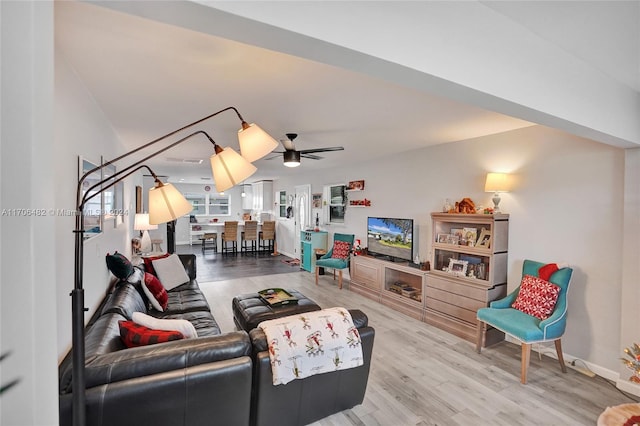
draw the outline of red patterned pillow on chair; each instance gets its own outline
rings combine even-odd
[[[543,279],[529,275],[525,275],[522,279],[519,293],[512,307],[527,314],[543,320],[548,318],[552,313],[555,307],[560,290],[560,287]]]
[[[348,257],[351,244],[345,241],[334,241],[333,249],[331,258],[345,259]]]
[[[180,340],[184,338],[183,334],[177,331],[154,330],[138,324],[132,321],[119,320],[120,335],[124,343],[128,348],[148,345],[176,340]]]

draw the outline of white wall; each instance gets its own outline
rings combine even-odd
[[[62,52],[57,48],[55,56],[55,143],[56,149],[54,154],[56,191],[55,202],[57,208],[74,209],[78,174],[78,154],[99,165],[102,157],[106,160],[116,157],[123,149],[117,135],[91,96],[65,60]],[[85,241],[84,246],[84,272],[85,306],[90,309],[85,316],[85,322],[89,319],[104,296],[111,276],[106,266],[105,255],[117,251],[131,257],[131,232],[134,214],[135,184],[141,179],[132,177],[124,181],[124,205],[129,211],[122,224],[116,227],[113,221],[104,223],[104,233]],[[58,216],[55,223],[56,245],[55,257],[58,267],[56,271],[58,318],[58,354],[61,359],[70,348],[71,342],[71,299],[68,295],[74,284],[73,268],[74,262],[74,238],[75,218],[70,216]],[[122,167],[129,165],[125,159]]]
[[[55,148],[53,142],[53,4],[49,2],[0,2],[0,91],[2,98],[0,105],[0,207],[3,211],[0,219],[0,354],[11,353],[0,365],[0,382],[3,386],[17,379],[18,383],[0,397],[0,425],[41,425],[57,423],[56,312],[55,257],[56,247],[54,234],[50,231],[54,225],[54,217],[47,213],[54,203],[55,183],[51,178],[55,165],[51,160]],[[26,213],[38,210],[38,215]]]
[[[350,198],[368,198],[373,202],[370,208],[347,208],[345,225],[324,227],[331,232],[352,232],[366,244],[366,216],[413,217],[417,226],[414,236],[418,241],[420,258],[429,256],[431,236],[430,212],[440,211],[445,199],[458,200],[469,196],[478,205],[490,206],[492,194],[483,193],[486,172],[497,171],[513,173],[518,181],[512,193],[502,194],[502,210],[510,214],[509,263],[508,289],[512,290],[519,284],[522,262],[526,258],[547,262],[569,262],[575,269],[570,297],[568,326],[562,345],[565,352],[608,370],[617,371],[619,367],[619,351],[622,243],[622,223],[624,168],[624,150],[576,137],[540,125],[506,133],[418,150],[371,163],[355,164],[344,170],[331,169],[312,174],[304,174],[304,161],[300,168],[300,177],[275,182],[275,190],[292,191],[295,185],[311,183],[313,192],[320,192],[325,184],[365,179],[365,192],[349,193]]]

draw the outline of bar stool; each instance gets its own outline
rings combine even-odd
[[[238,221],[225,221],[224,226],[224,230],[221,235],[222,239],[222,250],[223,254],[230,251],[233,253],[237,253],[238,225]],[[231,243],[231,247],[229,247],[228,243]]]
[[[275,221],[264,221],[262,225],[262,229],[259,233],[259,249],[262,250],[272,252],[274,251],[275,231]]]
[[[258,222],[256,221],[245,221],[244,225],[244,229],[241,233],[241,252],[245,252],[249,251],[256,252],[257,248],[258,238],[258,230],[257,232]],[[247,246],[247,242],[251,242],[250,248]]]
[[[202,245],[202,250],[203,254],[204,254],[206,250],[212,250],[217,253],[217,233],[206,233],[201,236]],[[206,243],[209,242],[209,244]]]

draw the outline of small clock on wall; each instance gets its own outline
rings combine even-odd
[[[205,191],[208,192],[212,189],[211,188],[209,185],[206,185],[204,188]]]

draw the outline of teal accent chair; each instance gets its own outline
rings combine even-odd
[[[339,270],[339,276],[338,287],[342,290],[343,276],[343,269],[349,268],[350,254],[353,244],[355,236],[352,234],[346,234],[334,233],[334,241],[344,241],[349,243],[349,254],[346,259],[332,258],[333,250],[333,244],[329,251],[326,254],[316,261],[315,272],[315,279],[316,285],[318,285],[319,269],[321,267],[333,269],[333,277],[335,281],[335,271]]]
[[[561,338],[565,331],[567,315],[567,295],[573,270],[567,267],[558,270],[551,275],[549,281],[559,286],[560,290],[556,305],[553,312],[549,318],[541,320],[511,307],[518,295],[520,286],[504,298],[490,303],[490,307],[478,309],[477,314],[477,342],[476,349],[479,354],[483,345],[482,339],[485,323],[519,340],[522,346],[521,365],[521,383],[526,385],[531,348],[534,343],[554,342],[558,359],[563,373],[566,373],[561,344]],[[546,264],[530,260],[524,260],[522,276],[527,275],[538,277],[538,269]]]

